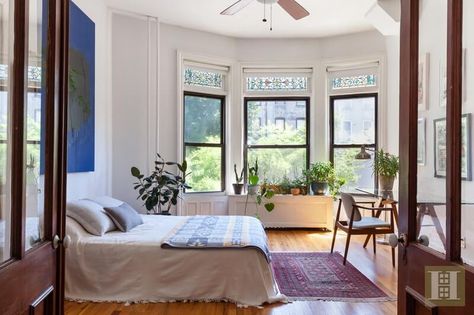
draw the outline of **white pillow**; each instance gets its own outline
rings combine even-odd
[[[114,198],[107,196],[100,196],[98,197],[88,198],[85,200],[89,200],[94,202],[98,204],[104,208],[109,207],[118,207],[124,203],[124,202]]]
[[[70,217],[77,221],[87,232],[94,235],[101,236],[108,232],[116,229],[115,225],[105,212],[102,206],[94,202],[89,200],[84,199],[82,200],[72,201],[67,203],[66,210],[66,214]]]

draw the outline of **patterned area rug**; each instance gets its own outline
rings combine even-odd
[[[289,299],[294,301],[301,300],[319,300],[336,301],[359,302],[371,302],[392,301],[396,300],[385,293],[348,262],[343,266],[343,257],[338,253],[298,252],[299,253],[287,252],[272,252],[272,264],[274,271],[276,280],[279,286],[281,293],[285,294]]]

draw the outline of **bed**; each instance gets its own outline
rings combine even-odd
[[[189,217],[142,215],[144,223],[125,233],[117,231],[108,232],[102,236],[95,236],[88,233],[72,218],[67,217],[67,234],[73,239],[66,256],[66,298],[70,300],[103,302],[107,301],[132,303],[137,302],[205,301],[229,301],[241,305],[258,306],[264,303],[284,302],[286,298],[280,293],[273,276],[273,271],[265,255],[255,248],[221,249],[211,248],[181,249],[161,247],[170,234],[187,221]]]

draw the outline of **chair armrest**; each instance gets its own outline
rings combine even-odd
[[[357,207],[361,209],[368,210],[385,211],[393,211],[393,209],[389,207],[367,207],[355,205]]]
[[[374,204],[378,201],[356,201],[355,204]]]

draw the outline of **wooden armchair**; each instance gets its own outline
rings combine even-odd
[[[331,254],[334,248],[337,230],[340,229],[347,233],[343,264],[346,264],[347,257],[350,241],[352,235],[365,235],[373,237],[373,241],[374,255],[376,252],[376,235],[381,234],[390,234],[394,233],[394,214],[392,208],[378,207],[374,207],[374,203],[370,201],[371,207],[362,206],[367,203],[357,203],[351,194],[341,193],[336,219],[331,249]],[[389,223],[375,216],[376,211],[390,211],[390,223]],[[343,206],[347,217],[350,221],[341,221],[340,218],[341,206]],[[360,209],[372,211],[372,217],[363,217],[361,214]],[[395,251],[392,247],[392,265],[395,266]],[[367,242],[364,245],[365,248]]]

